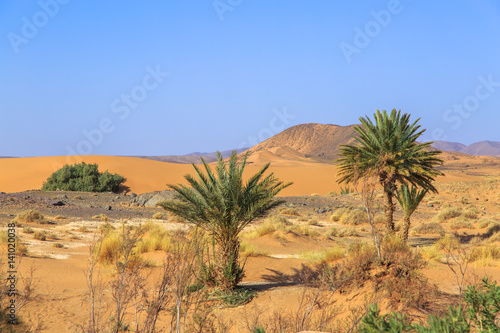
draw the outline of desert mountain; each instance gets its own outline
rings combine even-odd
[[[197,164],[201,162],[200,158],[203,158],[208,164],[217,160],[216,156],[216,152],[209,153],[197,152],[188,154],[184,155],[176,155],[154,156],[133,156],[135,157],[147,159],[164,162],[173,163],[179,163],[188,164],[193,163]],[[224,158],[230,157],[232,150],[227,150],[221,152]],[[248,148],[242,148],[240,149],[236,149],[237,153],[245,152]]]
[[[468,145],[469,146],[459,143],[453,142],[439,141],[435,141],[432,147],[445,151],[451,151],[463,153],[470,155],[481,156],[500,156],[500,142],[492,141],[483,141],[475,143]]]
[[[296,159],[323,162],[331,162],[337,158],[341,144],[352,144],[354,141],[353,137],[356,133],[353,125],[347,126],[342,126],[327,124],[308,123],[294,126],[283,131],[249,149],[251,156],[260,155],[264,156],[264,152],[269,152],[286,159]]]

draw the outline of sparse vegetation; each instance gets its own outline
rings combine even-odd
[[[47,237],[47,233],[43,230],[44,231],[35,231],[33,235],[33,238],[37,240],[44,241],[46,241]]]
[[[170,188],[176,192],[176,200],[166,201],[157,204],[175,215],[181,216],[210,233],[219,247],[216,259],[216,274],[215,281],[218,286],[224,290],[233,290],[243,277],[243,270],[239,262],[239,249],[240,243],[239,236],[244,227],[250,224],[255,219],[264,216],[272,209],[284,203],[284,200],[275,200],[274,197],[283,189],[292,184],[279,181],[272,173],[263,179],[263,175],[271,164],[267,164],[262,168],[245,183],[243,183],[243,173],[246,163],[247,154],[239,164],[236,152],[234,151],[226,164],[221,154],[217,153],[218,160],[215,174],[202,158],[205,174],[193,163],[198,180],[189,175],[185,178],[191,186],[179,185],[169,185]]]
[[[44,216],[39,212],[35,210],[31,209],[24,211],[20,213],[15,217],[14,221],[21,223],[35,223],[44,224],[48,223],[48,222]]]
[[[84,162],[80,163],[77,163],[71,166],[67,164],[60,169],[54,172],[44,183],[42,187],[42,191],[54,191],[58,190],[92,192],[114,192],[118,191],[119,187],[126,180],[123,176],[116,174],[112,174],[107,171],[103,173],[99,172],[97,164],[87,164]]]
[[[376,176],[385,193],[385,206],[386,228],[389,233],[394,233],[394,223],[393,216],[395,208],[393,201],[394,194],[398,184],[412,183],[437,194],[437,189],[433,186],[434,177],[443,174],[434,168],[444,162],[437,157],[441,151],[427,151],[432,142],[418,143],[417,140],[425,130],[419,130],[418,119],[410,124],[410,114],[404,114],[393,109],[389,115],[384,109],[381,113],[378,109],[374,115],[375,125],[370,118],[359,117],[361,125],[354,128],[359,135],[356,139],[358,145],[343,145],[340,152],[341,157],[338,161],[338,183],[356,183],[361,179],[371,176]]]
[[[414,228],[414,231],[419,234],[437,234],[444,235],[445,231],[443,227],[438,223],[432,222],[428,223],[422,223],[418,225]]]
[[[297,210],[296,208],[288,207],[280,207],[278,210],[279,213],[285,215],[299,216],[300,215]]]
[[[91,217],[94,219],[99,219],[106,222],[109,219],[107,215],[103,214],[98,214],[100,215],[95,215]]]
[[[154,218],[152,219],[159,219],[157,220],[163,219],[164,215],[163,213],[159,212],[155,213],[154,213],[152,217]]]

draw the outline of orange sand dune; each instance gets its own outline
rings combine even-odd
[[[166,184],[184,183],[184,175],[193,173],[192,165],[171,163],[130,157],[104,156],[59,156],[55,157],[10,158],[0,159],[0,191],[7,192],[17,192],[34,189],[40,189],[44,181],[55,171],[67,163],[71,164],[82,161],[89,163],[98,163],[101,171],[108,170],[112,173],[119,173],[127,178],[125,185],[129,187],[132,192],[141,193],[167,189]],[[291,181],[295,184],[280,192],[284,196],[309,195],[313,193],[324,195],[331,191],[339,191],[339,187],[336,181],[336,166],[315,163],[295,162],[274,156],[269,161],[271,165],[270,170],[282,181],[287,182]],[[468,181],[478,180],[482,178],[467,175],[457,172],[449,172],[446,177],[439,177],[438,181]],[[260,163],[246,165],[246,175],[252,174],[261,168]]]

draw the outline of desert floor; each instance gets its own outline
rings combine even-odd
[[[33,209],[39,211],[49,223],[19,223],[15,230],[27,250],[18,268],[19,277],[27,277],[32,270],[33,284],[31,300],[18,313],[23,329],[38,327],[45,332],[76,332],[88,317],[88,289],[85,272],[88,267],[89,247],[94,236],[101,234],[100,227],[107,222],[118,229],[123,222],[133,226],[154,223],[166,230],[187,229],[189,225],[169,217],[161,208],[135,206],[129,192],[141,193],[164,190],[167,183],[183,182],[183,175],[192,172],[192,166],[121,157],[89,156],[84,161],[99,163],[100,169],[123,174],[127,178],[128,194],[98,194],[37,191],[49,174],[66,161],[67,157],[51,158],[20,158],[0,160],[0,191],[7,192],[0,195],[0,222],[3,229],[23,211]],[[340,189],[335,182],[335,166],[282,162],[270,169],[282,180],[295,183],[283,193],[287,210],[278,209],[270,214],[286,218],[289,224],[302,227],[289,232],[272,232],[257,236],[250,234],[266,222],[260,219],[245,230],[242,240],[246,247],[245,277],[241,285],[256,290],[257,296],[248,304],[235,307],[216,307],[213,317],[230,324],[231,332],[245,332],[251,323],[276,320],[276,314],[296,313],[305,288],[299,277],[306,267],[313,267],[321,262],[332,264],[340,262],[342,258],[329,259],[321,254],[333,248],[347,249],[352,243],[372,241],[368,223],[350,225],[331,220],[331,215],[343,208],[356,209],[362,207],[359,193],[339,195]],[[423,272],[431,284],[436,284],[442,296],[434,301],[436,309],[457,301],[458,290],[456,276],[447,264],[445,254],[434,249],[433,245],[445,234],[456,235],[466,246],[480,248],[495,247],[500,238],[487,233],[491,226],[500,225],[500,170],[496,159],[484,158],[459,157],[448,160],[443,170],[447,176],[437,179],[438,194],[429,194],[412,217],[409,244],[421,253],[428,263]],[[334,294],[337,320],[343,321],[369,301],[379,302],[384,311],[398,309],[387,304],[369,283],[361,287]],[[499,258],[493,256],[469,263],[465,278],[465,285],[477,282],[483,275],[490,275],[497,281],[500,277]],[[164,251],[155,251],[142,254],[150,263],[151,276],[147,283],[153,286],[161,268]],[[451,207],[458,207],[464,211],[473,210],[476,214],[439,219],[439,212]],[[439,224],[444,232],[429,231],[420,226],[434,222]],[[416,320],[425,319],[431,309],[426,310],[411,310]],[[36,240],[33,233],[44,230],[50,236],[45,240]],[[2,247],[2,263],[6,272],[7,247],[4,243]],[[108,280],[113,269],[102,265],[103,278]],[[169,316],[161,316],[158,327],[168,327]],[[254,172],[261,166],[257,162],[248,166],[247,172]],[[105,290],[105,305],[110,308],[109,290]],[[59,199],[66,205],[54,207],[51,203]],[[399,208],[395,217],[398,224],[403,215]]]

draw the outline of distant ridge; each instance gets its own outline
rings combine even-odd
[[[451,151],[468,154],[468,155],[483,156],[487,156],[500,157],[500,142],[494,141],[483,141],[475,143],[468,145],[469,146],[459,143],[453,142],[439,141],[435,141],[432,146],[437,149],[445,151]]]
[[[216,161],[216,152],[209,153],[197,152],[184,155],[176,155],[154,156],[130,156],[135,157],[153,160],[171,163],[177,163],[188,164],[193,163],[197,164],[201,163],[201,157],[208,163]],[[233,150],[227,150],[221,152],[224,158],[226,158],[230,156]],[[239,154],[249,149],[247,148],[241,148],[239,149],[233,149]]]
[[[357,135],[354,129],[355,125],[343,126],[328,124],[307,123],[293,126],[281,132],[249,149],[250,154],[274,149],[282,147],[287,147],[300,153],[305,155],[305,157],[321,162],[332,162],[337,158],[342,144],[353,144],[356,140],[352,137]]]

